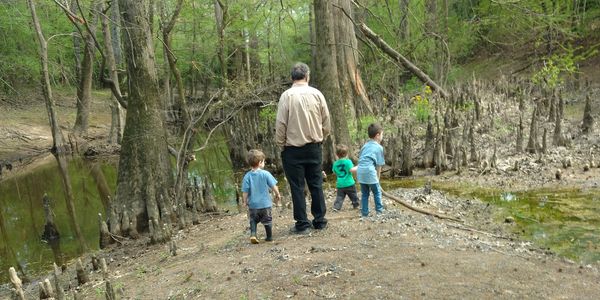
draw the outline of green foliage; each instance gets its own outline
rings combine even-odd
[[[13,3],[0,3],[0,42],[0,81],[0,90],[7,91],[15,91],[21,87],[39,82],[41,67],[39,55],[39,46],[32,27],[30,12],[25,1],[10,1]],[[74,29],[57,5],[51,2],[40,2],[35,5],[45,38],[48,42],[48,59],[50,79],[53,84],[63,84],[71,82],[74,77],[74,60],[73,45],[71,33]]]
[[[377,122],[377,117],[370,115],[359,118],[358,122],[349,122],[349,129],[350,137],[352,142],[361,142],[368,136],[367,131],[368,126],[372,123]]]
[[[277,108],[274,106],[268,106],[262,108],[259,113],[259,116],[261,120],[266,122],[269,123],[275,123],[275,121],[277,113]]]
[[[548,58],[545,59],[542,67],[537,72],[532,75],[532,81],[537,84],[542,84],[547,87],[554,88],[562,84],[564,81],[565,76],[569,76],[575,74],[578,70],[578,63],[587,58],[597,54],[598,50],[594,48],[589,49],[580,54],[575,54],[576,50],[581,50],[582,47],[573,48],[569,46],[564,54],[554,54]]]

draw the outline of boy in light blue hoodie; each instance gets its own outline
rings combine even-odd
[[[384,209],[381,198],[382,194],[381,186],[379,184],[382,166],[385,164],[383,148],[380,144],[383,138],[383,127],[378,124],[374,123],[369,125],[368,129],[368,133],[370,140],[366,142],[361,149],[358,162],[357,171],[357,179],[361,187],[361,217],[368,217],[369,213],[368,200],[370,192],[373,192],[376,211],[377,215],[382,214]]]

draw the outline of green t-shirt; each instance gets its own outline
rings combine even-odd
[[[352,174],[350,170],[354,165],[350,159],[346,158],[342,158],[334,162],[332,170],[335,174],[337,178],[337,182],[336,187],[339,188],[344,188],[349,187],[355,185],[355,181]]]

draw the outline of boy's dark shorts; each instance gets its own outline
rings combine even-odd
[[[257,223],[261,223],[265,225],[268,225],[272,223],[272,211],[271,207],[267,207],[269,208],[253,209],[249,209],[249,219],[252,220]]]

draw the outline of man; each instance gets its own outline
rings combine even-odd
[[[326,208],[322,187],[322,143],[331,131],[329,111],[323,94],[318,90],[309,86],[310,73],[307,65],[303,63],[296,63],[291,70],[291,77],[294,84],[280,96],[276,121],[276,144],[283,148],[281,155],[284,171],[290,187],[293,205],[293,213],[296,224],[289,230],[293,233],[301,234],[310,233],[311,225],[307,217],[304,189],[306,181],[311,197],[311,212],[313,217],[312,226],[316,229],[323,229],[327,227]]]

